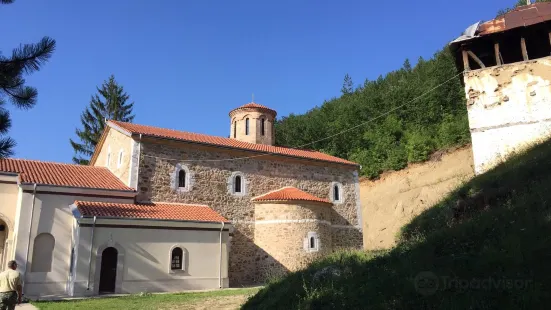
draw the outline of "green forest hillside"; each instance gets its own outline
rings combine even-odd
[[[413,69],[407,59],[403,67],[373,81],[366,81],[360,86],[354,89],[352,79],[346,75],[341,97],[330,100],[302,115],[292,114],[277,121],[276,126],[276,144],[297,147],[303,146],[355,161],[362,165],[362,175],[372,178],[378,176],[382,171],[403,169],[409,163],[427,160],[430,154],[437,150],[468,143],[470,139],[464,91],[453,57],[447,48],[435,54],[431,60],[420,59]],[[420,96],[419,99],[382,117],[380,115],[411,101]],[[336,134],[368,121],[368,123],[343,134]],[[312,144],[310,143],[330,136],[334,137]],[[444,83],[454,76],[458,76],[450,82]],[[443,83],[444,84],[432,91],[430,90]]]
[[[270,283],[244,305],[243,309],[456,309],[548,309],[551,302],[551,266],[548,259],[551,255],[551,158],[551,143],[549,141],[511,159],[490,171],[474,178],[434,206],[418,216],[402,230],[399,243],[391,250],[377,253],[361,251],[335,254],[312,264],[307,268]]]

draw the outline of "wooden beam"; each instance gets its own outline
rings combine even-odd
[[[529,60],[526,46],[525,38],[522,37],[521,40],[521,44],[523,59],[525,61]]]
[[[468,55],[472,58],[473,58],[474,61],[478,63],[477,64],[482,68],[485,68],[485,66],[479,58],[471,51],[467,51]]]
[[[470,69],[468,55],[467,51],[463,49],[462,51],[462,55],[463,59],[464,69],[465,71],[469,71]]]
[[[496,65],[498,66],[502,65],[500,57],[499,44],[500,43],[496,43],[498,42],[494,43],[494,49],[495,53]]]

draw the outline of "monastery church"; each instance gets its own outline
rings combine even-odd
[[[88,166],[17,159],[0,160],[0,263],[3,267],[8,260],[16,259],[23,276],[25,294],[29,296],[52,295],[86,296],[107,293],[167,292],[194,289],[210,289],[261,283],[269,276],[302,268],[314,259],[342,248],[362,248],[362,240],[358,164],[315,151],[274,146],[276,111],[256,103],[249,103],[230,111],[230,138],[211,136],[109,120]]]

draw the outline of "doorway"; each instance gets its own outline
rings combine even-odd
[[[113,247],[108,247],[102,252],[102,256],[100,273],[99,292],[100,294],[113,293],[115,292],[116,283],[117,269],[118,251]]]

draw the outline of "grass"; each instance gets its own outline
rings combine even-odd
[[[96,298],[62,301],[40,301],[31,303],[42,310],[46,310],[85,309],[90,310],[123,309],[127,310],[136,309],[192,309],[196,306],[221,309],[236,309],[240,306],[241,300],[246,300],[248,296],[254,294],[259,288],[247,288],[243,289],[218,290],[216,291],[168,294],[155,294],[131,295],[119,297],[114,297]]]
[[[546,142],[514,157],[490,171],[467,182],[440,202],[415,218],[402,229],[397,246],[391,250],[374,252],[340,252],[314,263],[307,268],[270,283],[245,303],[242,309],[473,309],[545,309],[551,302],[551,142]],[[338,270],[336,274],[327,273],[327,267]]]

